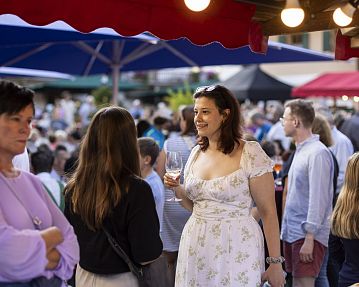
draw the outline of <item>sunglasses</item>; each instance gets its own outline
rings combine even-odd
[[[195,89],[195,94],[197,93],[206,92],[210,92],[214,90],[219,86],[217,85],[212,85],[208,86],[203,86],[197,87],[196,91]]]

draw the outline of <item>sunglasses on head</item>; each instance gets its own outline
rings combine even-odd
[[[214,90],[219,86],[217,85],[211,85],[209,86],[202,86],[198,87],[195,91],[195,95],[197,93],[206,92],[210,92]]]

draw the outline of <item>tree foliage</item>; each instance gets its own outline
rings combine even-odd
[[[185,105],[189,105],[193,104],[193,99],[192,95],[193,95],[192,91],[188,83],[185,83],[183,88],[179,88],[178,90],[169,89],[167,90],[168,96],[164,98],[166,102],[168,102],[169,106],[172,110],[173,111],[177,111],[180,106]]]
[[[93,95],[95,101],[95,105],[99,108],[101,107],[108,106],[110,103],[112,96],[112,92],[110,88],[106,86],[102,86],[92,91],[92,95]]]

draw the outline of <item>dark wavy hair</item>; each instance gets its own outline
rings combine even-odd
[[[79,215],[90,230],[98,230],[102,225],[103,220],[108,216],[119,202],[123,194],[127,193],[129,186],[129,180],[131,176],[140,176],[139,155],[137,141],[137,134],[134,120],[131,115],[126,109],[118,107],[107,107],[101,109],[95,114],[83,139],[81,144],[79,156],[78,165],[74,173],[65,189],[65,194],[70,194],[72,204],[73,212]]]
[[[194,100],[203,97],[213,100],[220,114],[224,114],[224,110],[229,109],[229,113],[222,124],[220,128],[220,134],[218,146],[221,151],[225,154],[230,154],[233,150],[236,144],[240,145],[240,140],[242,137],[242,119],[239,104],[237,100],[234,96],[228,89],[223,86],[219,85],[204,87],[197,89],[193,96]],[[207,137],[202,137],[198,136],[198,142],[202,151],[205,151],[208,147],[209,143]]]

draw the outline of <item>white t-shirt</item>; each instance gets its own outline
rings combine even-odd
[[[26,148],[25,147],[25,151],[21,154],[18,155],[13,158],[13,164],[15,168],[29,172],[30,172],[30,165],[29,156]]]

